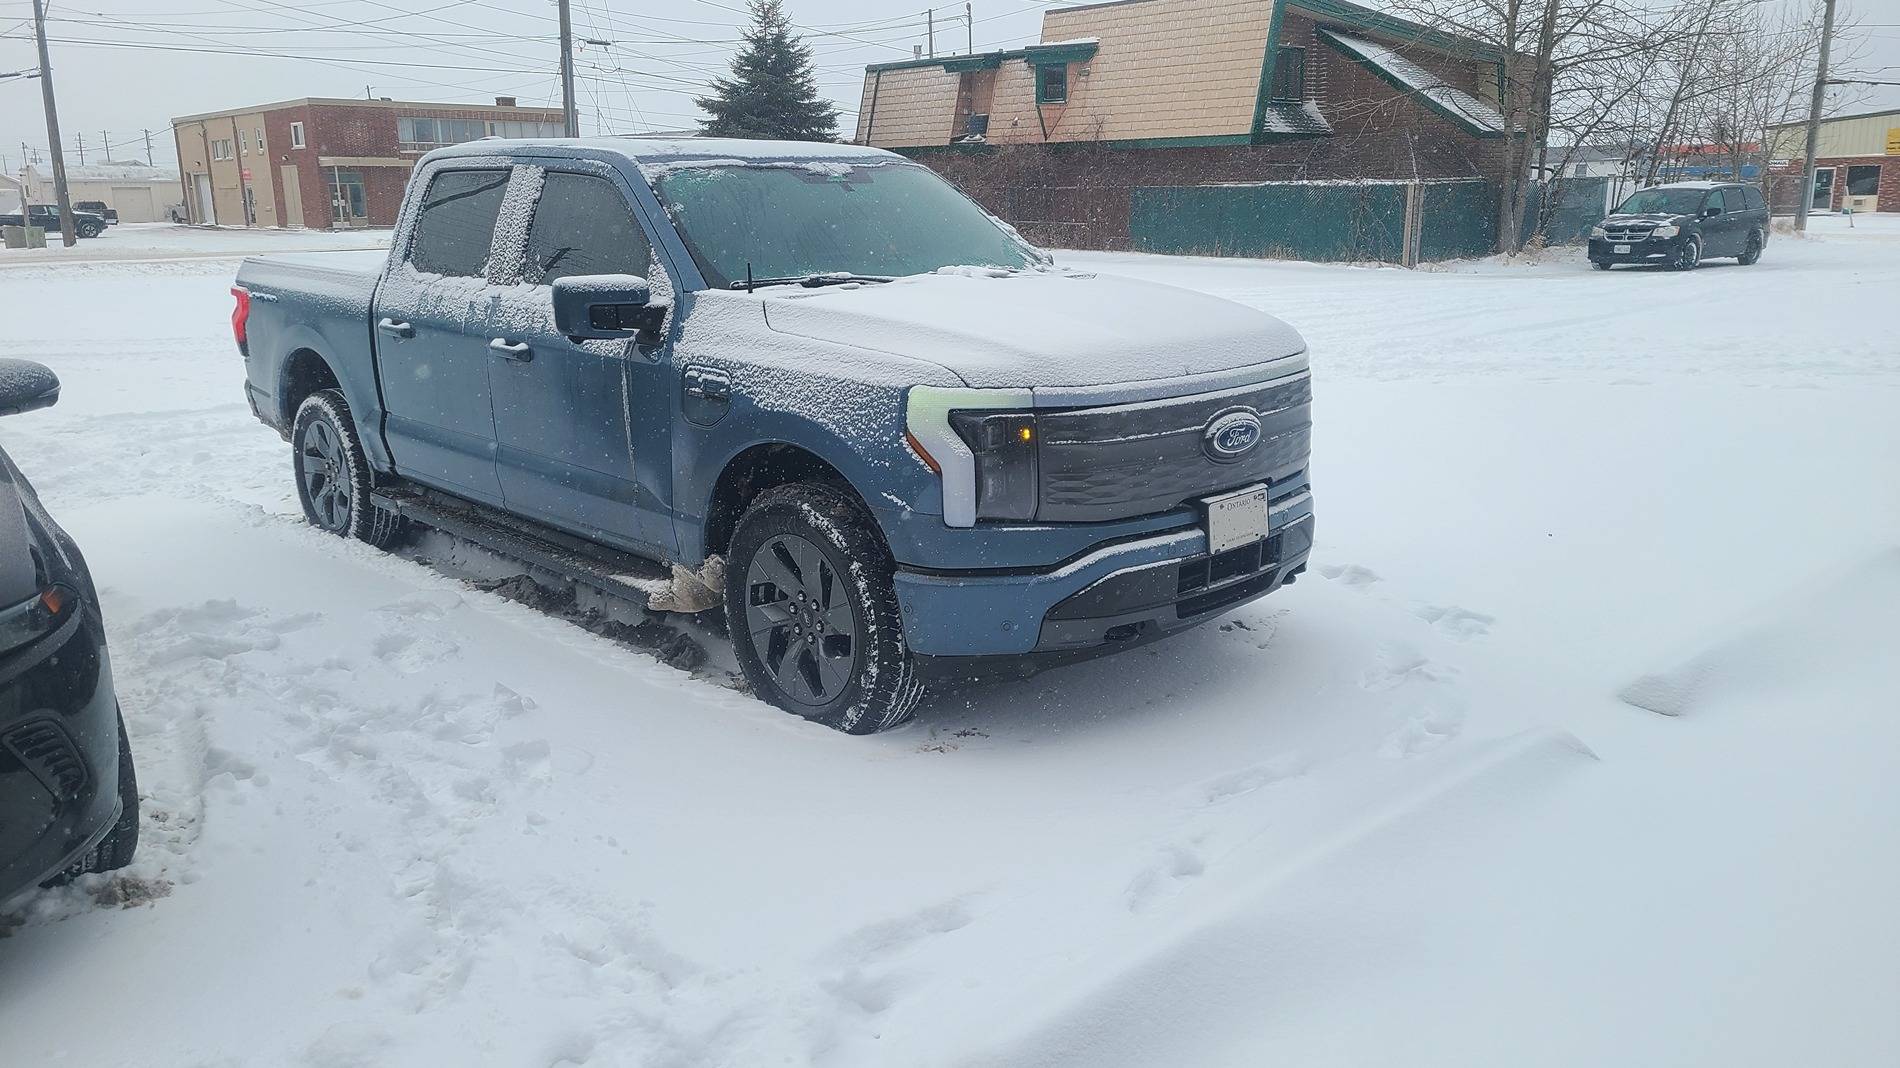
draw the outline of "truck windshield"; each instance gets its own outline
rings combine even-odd
[[[1031,259],[1026,250],[963,195],[932,172],[916,165],[815,162],[807,164],[724,164],[675,166],[652,182],[671,219],[710,285],[723,289],[752,277],[786,278],[833,273],[886,277],[922,274],[947,266],[1027,267]]]
[[[1657,214],[1680,215],[1692,214],[1698,211],[1707,191],[1700,189],[1651,189],[1640,191],[1629,197],[1618,209],[1618,214]]]

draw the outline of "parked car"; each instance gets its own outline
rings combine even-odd
[[[21,472],[0,448],[0,906],[24,890],[81,873],[112,870],[129,864],[137,843],[139,807],[135,773],[112,682],[98,597],[79,547],[52,519]],[[0,359],[0,417],[51,405],[58,398],[58,379],[45,367],[22,360]]]
[[[743,673],[760,698],[840,730],[866,734],[904,721],[933,672],[1050,662],[1127,648],[1209,619],[1289,583],[1306,567],[1314,523],[1308,481],[1310,375],[1300,335],[1265,313],[1184,289],[1053,269],[1049,259],[929,170],[884,150],[822,143],[616,139],[484,142],[430,152],[411,179],[389,254],[318,253],[246,259],[237,276],[233,322],[253,412],[291,441],[296,490],[313,525],[378,545],[391,543],[406,518],[446,529],[603,588],[649,559],[696,571],[718,590]]]
[[[101,216],[106,222],[108,226],[116,225],[120,222],[118,212],[104,202],[95,200],[93,201],[79,201],[74,203],[75,210]]]
[[[1680,270],[1694,269],[1705,258],[1735,257],[1742,266],[1756,264],[1765,248],[1770,230],[1768,205],[1759,187],[1734,183],[1697,181],[1658,186],[1636,192],[1591,230],[1588,254],[1594,268],[1604,271],[1617,264],[1659,264]]]
[[[0,215],[0,225],[28,225],[53,232],[61,229],[60,215],[57,205],[34,204],[28,205],[25,216],[18,212]],[[105,231],[107,224],[105,217],[93,213],[75,210],[73,214],[76,235],[83,238],[97,237]]]

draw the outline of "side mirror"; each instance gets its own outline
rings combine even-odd
[[[552,283],[552,299],[556,329],[565,336],[581,339],[620,339],[657,333],[663,324],[667,306],[652,304],[649,285],[644,278],[630,275],[594,275],[561,278]]]
[[[1704,208],[1702,213],[1703,217],[1708,218],[1716,217],[1723,214],[1723,208],[1716,206],[1710,206]]]
[[[31,361],[15,359],[0,359],[0,416],[13,415],[52,406],[59,398],[60,386],[58,378],[49,368]]]

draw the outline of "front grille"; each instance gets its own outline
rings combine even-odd
[[[1036,520],[1047,522],[1099,522],[1162,512],[1216,491],[1286,477],[1286,471],[1303,467],[1310,448],[1311,375],[1304,372],[1271,383],[1176,399],[1038,414],[1040,485]],[[1213,417],[1235,410],[1250,410],[1260,417],[1263,427],[1262,441],[1236,463],[1217,463],[1203,451],[1203,433]]]
[[[1605,227],[1607,239],[1614,242],[1638,242],[1646,240],[1650,237],[1654,228],[1654,224],[1632,224],[1620,226]]]
[[[1177,582],[1177,596],[1186,597],[1277,566],[1280,558],[1282,535],[1273,535],[1268,538],[1216,554],[1185,561],[1180,566]],[[1180,611],[1183,616],[1191,614],[1184,606]]]
[[[38,720],[16,726],[0,736],[0,744],[37,777],[60,804],[77,800],[88,783],[88,773],[84,761],[65,731],[55,721]]]

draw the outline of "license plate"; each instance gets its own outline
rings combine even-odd
[[[1631,246],[1627,244],[1618,244],[1613,246],[1613,250],[1615,254],[1627,254],[1631,252]]]
[[[1221,496],[1204,499],[1210,553],[1219,553],[1265,538],[1268,534],[1268,491],[1266,486],[1259,485]]]

